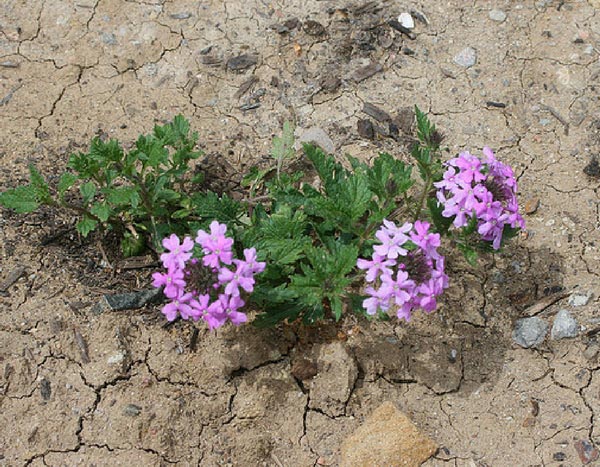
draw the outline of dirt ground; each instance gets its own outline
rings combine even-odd
[[[368,159],[383,149],[401,157],[406,151],[407,109],[418,103],[446,134],[451,153],[490,146],[517,171],[528,230],[504,252],[472,269],[458,257],[449,261],[451,284],[439,312],[404,323],[371,323],[352,318],[317,329],[229,327],[212,334],[201,328],[194,346],[189,322],[167,327],[157,308],[96,314],[91,309],[103,293],[148,289],[150,270],[120,270],[102,256],[96,236],[83,242],[73,231],[74,218],[48,209],[26,217],[0,210],[0,280],[24,266],[24,275],[0,296],[0,465],[176,465],[294,466],[339,465],[341,443],[381,402],[392,401],[441,447],[425,466],[555,466],[600,465],[596,446],[600,445],[600,300],[599,178],[590,158],[600,152],[600,1],[453,1],[213,0],[2,0],[0,8],[0,191],[27,180],[27,165],[33,162],[55,182],[72,152],[85,147],[95,134],[127,141],[182,112],[190,119],[209,158],[224,160],[232,171],[242,171],[268,154],[270,141],[287,119],[295,122],[300,133],[312,127],[322,128],[340,155],[347,153]],[[515,322],[553,294],[566,295],[538,314],[550,324],[559,309],[569,309],[581,327],[575,339],[546,340],[536,349],[522,349],[511,338]],[[417,13],[414,34],[402,34],[387,22],[412,9]],[[458,65],[454,58],[467,47],[474,48],[476,63],[469,67]],[[584,306],[567,300],[572,292],[593,295]],[[357,130],[357,120],[374,122],[376,135]],[[391,115],[399,125],[390,126],[387,116],[364,109],[367,102]]]

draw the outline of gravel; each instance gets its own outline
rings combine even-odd
[[[538,317],[531,317],[529,318],[523,318],[516,321],[515,329],[514,329],[512,337],[515,342],[522,347],[526,348],[535,347],[543,342],[548,330],[548,324],[542,319]]]
[[[560,339],[576,337],[578,333],[579,328],[577,322],[568,310],[562,309],[557,314],[554,321],[551,332],[551,337],[556,340]]]

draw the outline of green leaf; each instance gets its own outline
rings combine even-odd
[[[341,164],[337,163],[333,157],[325,154],[321,149],[313,145],[308,144],[304,144],[303,147],[305,153],[315,168],[319,176],[323,183],[326,193],[333,194],[340,184],[349,174],[349,173]]]
[[[111,212],[110,208],[106,202],[101,203],[95,203],[91,206],[90,213],[97,217],[101,222],[105,222],[109,219]]]
[[[90,217],[84,216],[76,225],[77,231],[84,237],[88,237],[86,236],[98,226],[98,222]]]
[[[281,137],[273,137],[271,154],[274,159],[279,160],[283,160],[291,157],[295,154],[294,145],[294,128],[290,121],[286,121],[283,126],[283,132]]]
[[[471,247],[471,246],[459,243],[458,247],[462,252],[464,256],[467,261],[472,267],[476,267],[477,266],[478,254],[476,250]]]
[[[444,205],[435,198],[431,197],[427,199],[427,205],[430,213],[431,219],[435,227],[436,231],[443,235],[447,233],[453,221],[453,217],[446,217],[442,215],[444,209]]]
[[[183,219],[189,217],[192,213],[192,211],[188,209],[179,209],[171,214],[172,219]]]
[[[96,187],[94,183],[90,181],[80,186],[80,190],[83,200],[84,205],[90,202],[94,197],[96,193]]]
[[[111,188],[105,192],[107,199],[108,203],[118,206],[131,207],[135,209],[139,204],[141,199],[136,187],[130,186],[123,186],[125,187]]]
[[[62,197],[74,184],[77,180],[77,176],[69,172],[64,172],[59,180],[58,187],[58,192],[60,197]]]
[[[244,210],[243,205],[226,194],[219,196],[215,193],[211,192],[204,193],[195,193],[191,198],[191,204],[190,209],[198,216],[204,219],[211,221],[215,219],[225,223],[236,220]]]
[[[30,185],[23,186],[20,186],[14,189],[10,189],[0,194],[0,205],[1,205],[7,208],[13,209],[18,213],[27,213],[35,211],[39,206],[36,195],[36,190]]]
[[[139,255],[143,253],[145,249],[145,242],[142,236],[135,236],[128,232],[127,231],[121,241],[120,245],[122,253],[125,258]]]
[[[47,184],[43,177],[33,164],[30,164],[29,169],[30,173],[31,187],[35,190],[35,194],[38,201],[45,202],[51,202],[51,197],[48,185]]]

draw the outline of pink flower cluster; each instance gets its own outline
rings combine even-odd
[[[442,215],[449,218],[454,216],[453,225],[458,228],[465,226],[475,215],[477,222],[477,230],[483,240],[491,241],[494,249],[499,249],[501,245],[503,232],[505,226],[525,228],[523,217],[518,213],[517,190],[517,184],[511,167],[498,161],[490,148],[485,147],[482,152],[486,157],[485,163],[479,158],[467,152],[463,152],[456,158],[452,159],[446,163],[447,167],[442,180],[434,184],[438,188],[437,197],[444,207]]]
[[[369,297],[363,301],[363,306],[368,314],[373,315],[379,310],[386,312],[395,312],[398,318],[409,321],[413,310],[420,309],[431,313],[437,306],[436,299],[448,285],[448,278],[444,272],[444,258],[436,251],[440,244],[440,235],[429,231],[430,223],[417,220],[414,225],[408,222],[398,228],[392,221],[383,220],[383,226],[375,234],[380,243],[375,245],[371,260],[359,258],[357,262],[357,267],[366,271],[366,280],[370,285],[365,289]]]
[[[242,290],[249,293],[253,291],[255,282],[254,275],[265,270],[265,263],[257,261],[255,248],[244,250],[244,260],[233,259],[233,239],[226,236],[227,225],[213,221],[210,225],[210,233],[199,229],[195,242],[199,245],[202,252],[201,260],[192,257],[195,244],[191,238],[185,237],[181,243],[177,235],[173,234],[161,242],[167,251],[160,256],[167,273],[157,272],[153,274],[153,286],[164,287],[164,295],[172,301],[163,307],[162,312],[170,322],[179,315],[182,319],[205,320],[210,329],[218,328],[228,321],[238,325],[247,321],[247,315],[240,311],[245,303],[241,296]]]

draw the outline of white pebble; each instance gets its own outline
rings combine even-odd
[[[399,15],[398,20],[404,28],[413,29],[415,25],[414,20],[411,14],[406,12],[404,12]]]
[[[506,16],[507,17],[505,12],[501,10],[494,9],[489,12],[489,18],[492,20],[500,23],[506,20]]]

